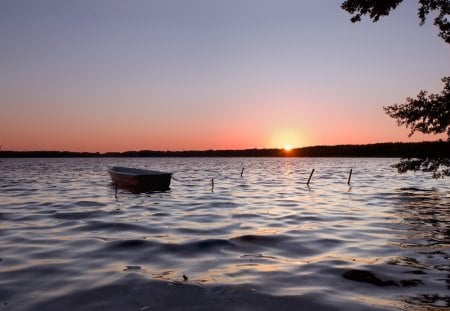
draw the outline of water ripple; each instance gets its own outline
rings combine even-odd
[[[436,309],[449,307],[450,261],[450,185],[447,180],[435,180],[422,173],[397,175],[390,166],[396,159],[340,159],[162,158],[98,159],[4,159],[0,179],[0,310],[217,310],[295,310],[299,308],[327,310],[361,310]],[[112,165],[140,167],[175,172],[171,190],[163,193],[133,194],[120,189],[117,195],[105,171]],[[317,169],[309,186],[304,185],[312,168]],[[351,188],[345,183],[350,167],[353,171]],[[211,190],[211,178],[216,186]],[[245,166],[244,177],[239,175]]]

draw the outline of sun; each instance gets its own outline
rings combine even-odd
[[[303,145],[302,133],[300,129],[293,127],[283,127],[278,129],[275,128],[271,134],[268,138],[268,144],[269,148],[276,148],[280,150],[287,155],[291,155],[295,150]]]
[[[286,144],[284,147],[284,149],[287,153],[288,152],[292,150],[292,146],[290,144]]]

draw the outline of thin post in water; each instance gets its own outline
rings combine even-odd
[[[244,167],[242,167],[241,173],[240,177],[241,175],[241,179],[243,177]]]
[[[313,174],[315,170],[314,168],[313,168],[308,179],[307,183],[305,184],[309,185],[310,182]]]
[[[352,169],[350,169],[348,180],[347,184],[350,185],[351,178],[352,174]]]
[[[118,183],[115,183],[115,198],[117,201],[118,197]]]
[[[211,182],[211,192],[214,192],[214,180],[212,177]]]

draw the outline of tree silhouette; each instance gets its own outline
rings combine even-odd
[[[396,8],[404,0],[347,0],[342,3],[341,7],[352,15],[351,20],[352,22],[356,22],[360,21],[363,15],[368,15],[373,22],[377,22],[380,17],[389,15],[390,11]],[[420,20],[420,25],[423,25],[426,21],[427,16],[432,12],[437,13],[436,17],[434,19],[434,25],[439,28],[439,36],[446,42],[450,44],[450,22],[448,18],[450,14],[450,0],[419,0],[418,16]]]
[[[450,140],[450,77],[445,77],[441,80],[445,83],[444,89],[441,94],[432,94],[428,96],[426,91],[422,91],[417,95],[417,99],[410,98],[408,97],[405,104],[400,105],[396,104],[391,106],[384,107],[385,112],[391,117],[397,120],[398,125],[404,125],[408,128],[411,128],[410,136],[417,131],[428,134],[431,133],[437,134],[447,132],[449,142]]]
[[[446,132],[448,137],[447,141],[450,145],[450,77],[445,77],[441,80],[444,82],[444,90],[439,94],[429,94],[423,90],[418,94],[416,99],[407,97],[405,104],[388,106],[383,108],[386,113],[391,117],[397,120],[398,125],[403,125],[411,129],[410,136],[417,131],[427,134],[437,134]],[[381,17],[389,15],[390,11],[395,9],[404,0],[347,0],[342,3],[341,8],[352,14],[351,21],[356,22],[360,21],[362,16],[367,15],[373,22],[377,22]],[[450,44],[450,0],[419,0],[418,16],[420,21],[419,24],[423,26],[427,17],[431,12],[436,13],[433,24],[439,28],[439,35],[445,42]],[[398,163],[394,165],[400,173],[419,170],[429,172],[433,172],[433,177],[437,178],[445,176],[450,176],[450,155],[444,154],[442,155],[417,159],[403,159]]]

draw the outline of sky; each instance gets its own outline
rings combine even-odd
[[[436,94],[443,89],[442,77],[450,74],[450,46],[438,37],[438,31],[430,19],[420,28],[417,16],[417,1],[405,1],[388,16],[374,24],[365,17],[361,23],[351,23],[349,14],[340,8],[341,0],[129,0],[0,0],[0,150],[60,150],[97,152],[139,150],[194,150],[299,147],[317,145],[358,144],[398,141],[414,141],[433,140],[447,137],[415,134],[408,138],[409,130],[400,126],[383,111],[382,106],[404,103],[407,97],[414,97],[423,89]]]

